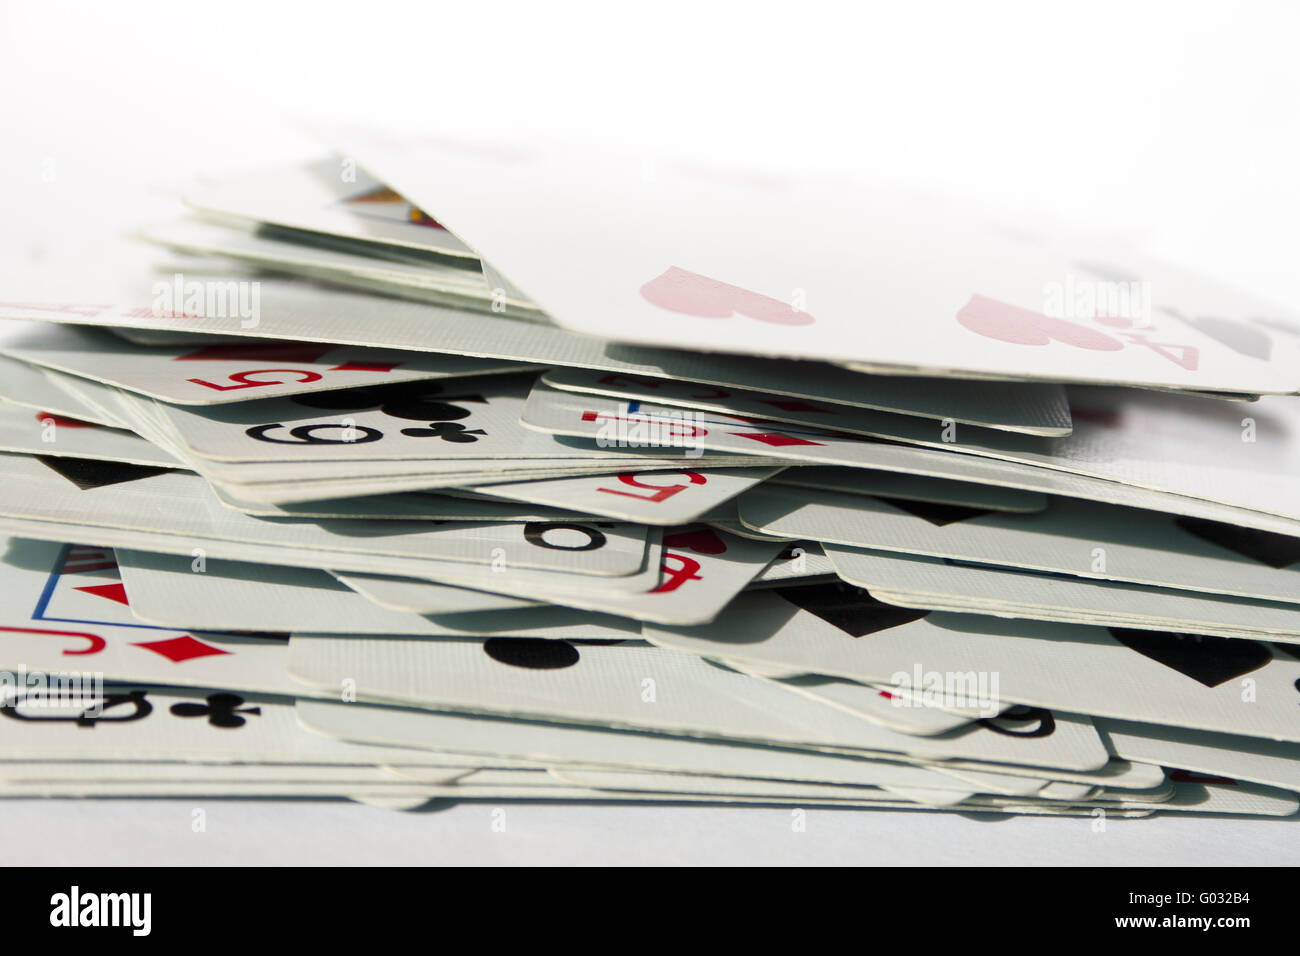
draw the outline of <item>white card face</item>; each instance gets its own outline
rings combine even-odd
[[[785,547],[777,556],[751,583],[751,587],[764,586],[800,579],[830,577],[835,575],[834,567],[820,546],[814,542],[800,541]]]
[[[302,233],[290,233],[265,225],[242,228],[208,223],[198,219],[183,219],[143,229],[137,237],[180,254],[219,258],[228,264],[265,270],[278,274],[322,280],[336,285],[447,306],[495,313],[522,320],[543,321],[542,315],[515,290],[485,282],[485,272],[467,259],[450,266],[418,254],[414,263],[395,260],[406,257],[400,252],[392,259],[386,257],[394,248],[363,244],[354,252],[332,247],[338,244],[349,250],[355,244]],[[364,254],[382,248],[384,259]]]
[[[943,700],[984,696],[1058,710],[1300,742],[1299,661],[1282,646],[1242,640],[1006,620],[982,616],[919,611],[885,605],[854,587],[821,585],[745,594],[711,625],[692,629],[643,628],[646,639],[665,647],[863,681],[910,687],[933,686]]]
[[[646,527],[608,523],[497,523],[471,522],[434,525],[424,522],[255,518],[221,506],[200,477],[142,466],[84,460],[5,455],[0,456],[0,473],[10,493],[0,507],[0,514],[16,518],[143,531],[189,538],[179,542],[188,554],[200,539],[267,545],[282,551],[288,564],[292,550],[329,556],[320,564],[373,572],[378,568],[373,560],[357,561],[363,553],[394,559],[387,573],[400,573],[400,566],[413,571],[434,560],[567,570],[587,574],[631,575],[646,564]]]
[[[1187,812],[1281,816],[1290,816],[1300,809],[1300,801],[1295,794],[1283,790],[1230,780],[1189,776],[1175,784],[1175,792],[1170,796],[1152,801],[1136,800],[1122,800],[1074,803],[1077,808],[1103,807],[1108,816],[1128,810],[1157,810],[1163,812]],[[1023,813],[1035,805],[977,795],[967,803],[1002,806],[1007,812]]]
[[[601,145],[530,141],[524,149],[513,143],[494,160],[492,144],[472,150],[433,137],[400,141],[355,130],[336,130],[338,145],[363,159],[375,174],[432,213],[504,273],[561,326],[618,341],[641,344],[690,344],[700,349],[864,362],[880,367],[1016,378],[1140,384],[1227,391],[1295,391],[1300,375],[1281,364],[1244,356],[1169,313],[1162,285],[1123,286],[1141,301],[1097,308],[1096,297],[1118,284],[1100,278],[1087,264],[967,219],[946,203],[814,177],[787,175],[761,185],[752,175],[700,171],[698,164],[653,160],[655,176],[628,176],[648,159],[617,154]],[[1093,290],[1091,309],[1076,318],[1074,288],[1082,283]],[[1257,301],[1237,299],[1233,317],[1259,313]],[[762,240],[773,235],[799,238],[777,243]]]
[[[600,593],[582,580],[565,586],[563,577],[556,577],[559,586],[511,593],[529,593],[565,607],[605,613],[601,617],[603,629],[618,628],[616,633],[603,633],[593,626],[592,633],[557,633],[553,636],[618,638],[625,633],[637,634],[628,620],[679,624],[702,623],[712,620],[773,558],[782,547],[780,543],[749,540],[701,525],[665,529],[659,579],[655,585],[633,595],[623,591]],[[443,633],[526,636],[520,627],[541,612],[527,612],[522,615],[481,614],[473,624],[462,621],[463,631],[449,629]],[[439,626],[455,623],[451,618],[440,617],[435,620]]]
[[[658,448],[681,448],[770,457],[802,463],[870,468],[941,477],[956,477],[987,484],[1011,484],[1027,472],[1042,470],[1021,464],[972,456],[957,456],[948,451],[880,441],[806,427],[756,421],[748,417],[687,410],[587,394],[564,392],[539,384],[532,389],[522,414],[523,424],[549,434],[582,437],[604,446],[639,448],[646,452]]]
[[[245,462],[231,463],[191,458],[187,462],[211,481],[227,484],[238,497],[287,503],[337,497],[387,493],[400,490],[435,490],[473,483],[477,485],[503,481],[618,474],[630,469],[641,471],[672,470],[683,462],[685,455],[647,457],[636,455],[610,455],[600,449],[593,449],[594,457],[551,459],[547,458],[527,459],[523,467],[513,467],[515,460],[478,459],[312,460],[285,462]],[[737,456],[718,455],[686,459],[702,468],[732,465]],[[300,495],[293,495],[289,488],[296,483],[305,486]],[[769,465],[773,459],[756,459],[755,464]],[[324,496],[320,489],[344,489]]]
[[[494,376],[441,382],[416,382],[376,388],[350,389],[200,409],[160,405],[156,409],[184,442],[188,451],[203,458],[232,461],[317,461],[418,459],[423,462],[447,459],[588,459],[602,455],[599,449],[576,447],[519,425],[519,418],[533,380],[532,376]]]
[[[242,511],[257,513],[266,507],[299,505],[320,502],[328,503],[343,498],[366,497],[414,491],[443,491],[453,489],[464,483],[477,483],[475,487],[508,474],[520,479],[538,480],[579,475],[619,473],[627,466],[645,472],[667,463],[661,459],[619,460],[617,469],[608,464],[584,466],[577,468],[511,469],[507,472],[480,469],[406,473],[400,472],[376,479],[359,476],[320,481],[285,480],[242,484],[215,478],[208,469],[203,474],[214,486],[220,486],[222,500]],[[715,467],[723,463],[716,460],[701,463],[698,467]]]
[[[342,583],[330,587],[324,581],[338,581],[333,575],[312,568],[276,566],[227,560],[204,560],[202,572],[196,572],[194,557],[118,548],[115,552],[122,575],[132,581],[132,611],[143,618],[193,619],[195,625],[211,630],[256,630],[270,625],[236,626],[215,624],[215,615],[249,625],[274,608],[269,599],[291,593],[295,613],[303,609],[296,602],[307,593],[298,588],[309,589],[313,600],[328,608],[332,619],[345,621],[351,633],[363,633],[373,627],[392,627],[399,619],[410,624],[411,611],[398,618],[385,614],[386,608],[367,599],[359,612],[352,599],[334,599]],[[425,582],[430,614],[459,614],[537,606],[538,601]],[[269,627],[273,630],[290,630],[294,627]]]
[[[125,548],[194,557],[197,549],[207,557],[280,566],[319,567],[332,563],[341,563],[349,566],[346,572],[330,569],[339,577],[348,576],[355,579],[391,581],[424,585],[429,581],[401,577],[388,578],[395,566],[406,574],[427,574],[442,584],[454,587],[485,589],[496,587],[513,594],[518,583],[545,580],[549,585],[561,579],[555,575],[573,576],[566,572],[547,572],[513,568],[507,563],[496,566],[511,572],[507,578],[496,576],[489,566],[453,561],[422,559],[412,562],[390,555],[317,551],[202,538],[202,547],[195,549],[193,537],[121,528],[0,517],[0,530],[11,535],[43,541],[83,540],[105,548]],[[659,575],[658,563],[650,563],[650,555],[658,553],[657,546],[647,549],[647,566],[641,573],[623,576],[590,576],[591,582],[619,582],[628,594],[644,588]],[[427,603],[436,600],[434,593],[419,588]]]
[[[123,549],[117,552],[118,564],[130,598],[131,611],[141,622],[219,631],[297,631],[313,633],[432,635],[446,633],[424,616],[379,607],[323,571],[212,560],[203,562],[198,571],[192,558]],[[456,589],[444,588],[450,593],[448,613],[511,609],[532,606],[532,602],[478,592],[466,592],[466,600],[456,603]]]
[[[289,230],[271,223],[215,221],[191,214],[141,227],[132,237],[157,244],[183,256],[219,256],[235,260],[243,267],[267,269],[335,281],[362,280],[360,288],[371,282],[390,286],[397,295],[403,290],[435,290],[479,300],[479,307],[488,307],[491,291],[479,262],[443,258],[362,241],[345,240],[339,243],[328,237]]]
[[[910,701],[903,695],[873,686],[835,678],[807,675],[777,679],[779,686],[840,708],[887,727],[906,733],[927,736],[945,733],[971,724],[971,718],[926,705],[924,700]],[[749,673],[743,662],[734,664],[736,669]]]
[[[703,526],[695,525],[666,530],[663,539],[662,580],[655,588],[634,597],[618,598],[597,609],[643,621],[702,622],[711,620],[785,548],[780,542],[750,540]]]
[[[215,334],[223,338],[265,339],[414,351],[551,366],[569,366],[767,391],[801,398],[885,408],[899,412],[943,418],[957,408],[971,422],[1010,430],[1056,434],[1070,422],[1062,390],[1052,385],[1016,383],[971,383],[865,375],[827,364],[692,352],[693,343],[682,343],[682,350],[620,346],[539,323],[332,288],[310,282],[230,270],[215,274],[207,262],[177,263],[170,268],[188,270],[160,276],[146,254],[116,245],[103,249],[104,268],[97,274],[69,276],[67,269],[34,270],[19,277],[0,303],[0,317],[66,324],[141,329],[173,335],[178,331]],[[156,286],[170,289],[176,274],[214,289],[242,281],[251,298],[252,281],[257,283],[259,308],[256,325],[220,307],[187,308],[183,314],[158,311]]]
[[[60,416],[5,402],[0,404],[0,451],[46,456],[58,456],[124,462],[168,468],[184,467],[180,461],[132,432]]]
[[[545,436],[519,425],[515,407],[520,383],[497,385],[492,378],[473,380],[486,386],[481,392],[453,395],[430,383],[405,383],[396,389],[344,389],[325,398],[319,395],[189,411],[86,380],[52,372],[60,388],[130,423],[131,427],[222,488],[227,498],[246,504],[287,504],[343,497],[452,486],[463,481],[487,481],[616,472],[628,468],[669,468],[685,458],[698,467],[738,460],[734,455],[697,456],[689,450],[668,449],[649,459],[628,448],[602,448]],[[492,428],[471,428],[463,422],[404,419],[396,413],[465,418],[473,407]],[[417,447],[432,449],[421,437],[453,452],[432,456],[383,458],[378,448],[394,448],[393,455],[413,455]],[[198,454],[191,444],[216,456],[273,456],[262,460],[227,461]],[[240,416],[252,421],[274,414],[290,422],[239,423]],[[505,444],[517,449],[509,461],[480,455],[504,455]],[[420,399],[412,389],[430,398],[461,399],[460,403]],[[746,459],[747,463],[766,464],[772,460]]]
[[[1300,466],[1300,404],[1289,398],[1270,397],[1248,405],[1205,397],[1136,390],[1072,388],[1069,392],[1076,424],[1072,436],[1050,440],[1007,435],[987,443],[969,430],[957,432],[953,450],[1002,458],[1295,519],[1300,515],[1300,497],[1291,478]]]
[[[1295,790],[1300,789],[1300,746],[1292,743],[1149,724],[1106,719],[1096,722],[1114,752],[1131,758],[1180,768],[1195,773],[1231,778]]]
[[[421,210],[355,164],[333,157],[295,166],[265,170],[215,184],[193,187],[185,197],[187,204],[200,210],[252,221],[413,249],[450,257],[475,259],[476,253]]]
[[[112,427],[121,427],[121,422],[104,416],[88,405],[78,400],[53,383],[42,368],[0,355],[0,398],[5,402],[60,416]]]
[[[252,398],[305,393],[396,382],[408,382],[519,370],[521,364],[449,355],[436,355],[301,342],[260,342],[182,346],[136,346],[101,330],[36,323],[11,323],[0,329],[0,353],[20,360],[132,390],[168,402],[189,405],[214,405],[245,402]]]
[[[1300,523],[1288,515],[1294,510],[1291,458],[1300,444],[1289,442],[1290,425],[1278,414],[1242,419],[1236,403],[1130,391],[1088,391],[1090,400],[1149,409],[1152,403],[1175,403],[1158,415],[1133,415],[1151,431],[1149,440],[1123,415],[1089,411],[1087,420],[1081,413],[1072,438],[1055,440],[1010,435],[1000,440],[995,459],[992,446],[963,445],[960,440],[942,450],[859,439],[802,426],[757,423],[745,418],[559,391],[540,385],[533,389],[524,411],[524,423],[553,434],[578,435],[607,442],[636,439],[640,446],[685,447],[740,453],[760,453],[803,463],[860,467],[1026,489],[1237,523],[1263,530],[1300,533]],[[1242,442],[1242,436],[1257,436],[1266,428],[1270,449],[1256,453],[1258,441]],[[1290,409],[1287,399],[1265,400],[1271,409]],[[1218,423],[1205,424],[1199,402],[1210,402],[1206,413]],[[1074,447],[1073,458],[1044,452]],[[1118,421],[1118,437],[1106,438]],[[1180,435],[1178,442],[1160,440],[1168,435]],[[1013,454],[1005,449],[1011,445],[1024,446]],[[1089,422],[1099,416],[1100,423],[1094,431]],[[1253,431],[1240,424],[1254,422]]]
[[[574,783],[563,768],[551,770],[480,770],[453,785],[439,788],[443,795],[468,794],[471,798],[490,799],[495,794],[526,799],[611,800],[664,800],[672,802],[803,804],[814,806],[897,808],[906,798],[917,802],[904,805],[915,808],[924,799],[925,808],[951,807],[974,795],[970,790],[915,788],[884,789],[873,787],[788,783],[779,781],[754,781],[702,775],[666,774],[638,771],[594,771],[596,786]]]
[[[503,501],[475,500],[435,493],[408,493],[335,499],[278,506],[245,502],[226,493],[222,487],[214,485],[213,491],[223,504],[249,514],[270,517],[356,518],[403,520],[468,521],[557,521],[590,519],[589,513],[526,505]]]
[[[738,501],[741,520],[756,531],[783,536],[798,536],[846,547],[909,553],[986,565],[1009,567],[1300,604],[1300,539],[1089,502],[1057,498],[1042,514],[1020,515],[816,490],[766,486],[747,491]]]
[[[1032,513],[1044,510],[1049,502],[1047,496],[1019,489],[864,469],[808,466],[788,469],[773,477],[771,483],[806,488],[817,488],[854,494],[879,496],[998,511]]]
[[[12,780],[18,775],[7,762],[16,760],[67,761],[180,761],[181,770],[192,763],[373,764],[413,758],[410,750],[351,744],[307,731],[296,720],[293,699],[226,690],[189,690],[129,684],[105,684],[102,693],[62,701],[20,691],[0,708],[6,732],[0,743],[0,776]],[[92,776],[94,770],[83,765],[82,776]]]
[[[949,383],[940,383],[934,390],[936,404],[933,416],[922,416],[839,403],[811,401],[772,393],[741,389],[725,389],[706,384],[561,367],[542,374],[542,382],[555,390],[618,398],[629,401],[750,418],[756,421],[783,423],[945,448],[951,446],[958,424],[974,425],[973,436],[995,445],[1002,439],[1019,448],[1016,436],[984,427],[965,418],[955,395],[948,392]],[[1056,429],[1037,431],[1036,436],[1068,436],[1072,428],[1067,407],[1063,410],[1063,421]],[[1038,447],[1027,437],[1028,447]]]
[[[447,789],[433,785],[394,780],[392,774],[382,769],[361,768],[347,775],[331,774],[322,782],[313,781],[264,779],[232,780],[226,770],[201,772],[192,782],[136,780],[57,781],[39,780],[4,781],[1,788],[5,796],[22,798],[79,797],[134,798],[158,797],[173,798],[185,796],[195,798],[297,798],[310,797],[345,798],[382,808],[395,810],[416,809],[435,797],[448,796]]]
[[[662,735],[363,704],[346,705],[303,698],[296,703],[301,724],[313,731],[346,740],[369,741],[374,745],[432,748],[443,761],[449,752],[462,751],[490,764],[512,754],[553,764],[633,768],[673,772],[691,772],[752,778],[869,785],[886,783],[951,789],[967,787],[966,781],[936,767],[920,767],[903,762],[749,744],[712,739]]]
[[[441,614],[446,598],[441,589],[446,585],[507,593],[511,596],[557,604],[568,598],[583,604],[599,600],[630,599],[658,586],[662,579],[662,529],[652,528],[647,531],[645,565],[638,573],[622,576],[578,577],[562,570],[552,571],[518,568],[500,562],[487,567],[455,562],[440,562],[435,581],[385,575],[349,573],[332,568],[331,573],[345,584],[381,606],[423,614]]]
[[[882,379],[868,379],[854,400],[818,401],[776,392],[722,387],[705,383],[578,368],[557,368],[545,373],[544,383],[559,390],[618,397],[677,407],[694,408],[876,436],[940,443],[944,419],[986,428],[991,423],[981,401],[976,403],[974,416],[967,417],[964,391],[986,387],[952,380],[933,381],[909,403],[903,405],[887,394],[873,395],[871,386]],[[1032,428],[1013,428],[1007,430],[1038,435],[1066,436],[1072,428],[1063,388],[1060,395],[1025,393],[1023,400],[1050,402],[1053,420]],[[997,431],[986,437],[996,440]]]
[[[1106,763],[1107,753],[1086,718],[1060,717],[1053,734],[1011,736],[985,727],[943,741],[897,733],[761,680],[713,665],[695,656],[636,644],[609,646],[507,638],[473,642],[294,637],[290,649],[292,677],[313,688],[336,687],[344,674],[356,680],[357,699],[455,710],[681,734],[704,735],[816,749],[907,753],[940,759],[961,758],[1025,765],[1094,768]]]
[[[476,485],[471,489],[509,500],[528,502],[624,520],[656,525],[675,525],[691,522],[715,507],[778,473],[781,468],[708,469],[638,473],[628,472],[612,475]]]
[[[91,547],[9,538],[3,540],[3,559],[0,570],[6,602],[4,627],[0,627],[0,648],[4,669],[12,673],[100,675],[102,679],[177,686],[198,686],[277,694],[301,692],[285,675],[285,642],[277,639],[190,633],[186,630],[146,625],[134,618],[111,551]]]
[[[971,791],[892,787],[888,790],[829,784],[789,783],[696,775],[664,774],[642,771],[619,771],[559,768],[551,773],[560,781],[574,785],[610,791],[713,794],[725,799],[745,797],[766,798],[787,802],[807,798],[821,801],[861,803],[897,802],[899,792],[905,790],[912,795],[927,794],[929,804],[945,806],[957,803],[973,795]]]
[[[429,290],[478,300],[480,309],[490,307],[491,289],[478,262],[441,258],[361,241],[336,242],[326,237],[289,231],[273,224],[223,220],[220,224],[195,216],[186,216],[143,227],[135,236],[185,255],[218,255],[258,267],[346,282],[355,278],[392,287],[395,292]]]
[[[247,785],[264,783],[279,785],[303,784],[313,790],[323,784],[375,784],[412,783],[411,779],[386,767],[361,764],[287,763],[200,763],[165,760],[98,759],[55,761],[41,759],[0,761],[0,782],[30,788],[46,784],[71,786],[104,784],[115,787],[127,782],[161,788],[168,784],[177,784],[184,788],[200,783]],[[465,772],[462,768],[430,766],[421,769],[430,782],[450,783]],[[207,706],[201,692],[196,692],[197,706]]]
[[[930,609],[994,614],[1007,617],[1214,635],[1229,638],[1276,640],[1283,643],[1300,643],[1300,610],[1295,603],[1280,603],[1107,581],[1093,581],[1055,575],[993,568],[913,556],[828,546],[828,553],[841,576],[892,604]]]
[[[679,623],[702,623],[713,619],[784,548],[780,542],[750,540],[708,527],[697,525],[664,529],[659,564],[647,567],[641,574],[599,580],[575,575],[520,571],[481,575],[480,587],[509,589],[510,595],[530,597],[566,607],[600,612],[626,619]],[[440,596],[426,589],[425,582],[342,574],[340,580],[384,606],[425,613]],[[491,632],[509,634],[512,624],[504,624]],[[646,553],[654,553],[657,538]],[[615,620],[611,623],[621,626],[627,622]]]

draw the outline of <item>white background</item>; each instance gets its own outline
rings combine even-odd
[[[939,190],[1041,222],[1061,222],[1209,273],[1297,309],[1295,223],[1300,220],[1299,7],[1283,3],[893,3],[395,4],[71,4],[6,2],[0,8],[0,276],[40,261],[87,268],[95,240],[172,211],[175,194],[189,179],[313,155],[320,148],[288,125],[311,116],[426,126],[444,121],[526,138],[530,129],[558,128],[759,167],[827,168]],[[1111,823],[1106,834],[1093,834],[1088,821],[1012,820],[986,823],[952,815],[811,811],[807,833],[791,833],[787,810],[534,806],[511,809],[506,834],[491,833],[485,805],[405,815],[341,804],[212,803],[207,834],[189,833],[189,802],[36,802],[0,805],[0,836],[10,861],[19,863],[500,862],[1048,862],[1300,862],[1293,822],[1181,818]]]

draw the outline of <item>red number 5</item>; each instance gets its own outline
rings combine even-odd
[[[634,472],[618,475],[616,479],[627,485],[652,491],[654,494],[646,495],[610,488],[600,488],[596,491],[627,496],[656,503],[661,502],[686,489],[691,485],[701,485],[707,482],[706,477],[697,473],[689,471],[671,472],[685,475],[688,479],[688,483],[684,484],[660,485],[648,484],[638,480]]]
[[[187,381],[218,390],[229,390],[263,386],[287,384],[283,380],[267,381],[260,381],[252,380],[251,376],[264,374],[295,375],[300,376],[297,381],[303,383],[314,382],[321,379],[322,375],[316,372],[298,369],[265,369],[234,373],[228,376],[230,380],[241,384],[228,385],[218,384],[198,379],[188,379]]]

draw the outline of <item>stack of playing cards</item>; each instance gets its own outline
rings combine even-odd
[[[9,275],[0,291],[0,570],[5,598],[0,636],[0,796],[184,795],[346,797],[401,808],[434,798],[734,803],[1128,817],[1171,811],[1290,816],[1300,805],[1300,404],[1300,321],[1208,282],[893,192],[537,144],[491,144],[341,130],[321,161],[193,187],[180,214],[52,274]]]

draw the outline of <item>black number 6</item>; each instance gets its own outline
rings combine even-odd
[[[525,524],[524,531],[525,540],[534,545],[550,549],[576,551],[586,551],[595,550],[605,546],[607,540],[604,534],[598,530],[584,525],[559,522],[530,522]],[[558,529],[567,529],[579,532],[587,536],[588,542],[578,546],[568,546],[555,544],[546,540],[545,536],[548,532]]]
[[[292,440],[267,436],[266,431],[285,427],[281,422],[251,427],[245,433],[255,439],[267,442],[285,444],[355,444],[371,442],[383,438],[383,433],[376,429],[365,426],[360,426],[331,423],[320,423],[296,426],[289,430]],[[360,434],[353,438],[330,438],[320,437],[314,434],[316,429],[345,429]]]

